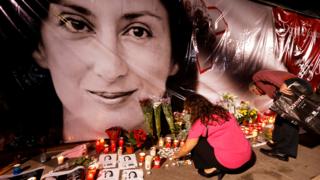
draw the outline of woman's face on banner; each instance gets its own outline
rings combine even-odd
[[[49,10],[49,16],[42,25],[42,40],[37,51],[33,55],[39,64],[50,71],[57,94],[62,102],[65,114],[69,113],[84,121],[79,123],[83,123],[89,128],[85,131],[92,129],[102,131],[113,126],[121,126],[128,129],[132,128],[143,122],[143,117],[138,100],[154,96],[162,96],[165,91],[165,84],[168,76],[173,75],[178,68],[172,65],[171,56],[170,32],[167,12],[159,0],[63,0],[57,4],[51,4]]]

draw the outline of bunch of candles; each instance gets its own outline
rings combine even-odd
[[[110,152],[113,153],[117,152],[117,144],[118,144],[118,148],[122,150],[123,149],[124,141],[123,137],[120,137],[118,140],[118,142],[115,140],[110,140],[110,144],[109,144],[102,138],[97,140],[96,143],[96,153],[98,154],[102,152],[105,153],[105,154]]]
[[[104,150],[105,146],[104,147],[105,143],[105,140],[102,138],[96,141],[96,153],[98,154],[102,152]]]

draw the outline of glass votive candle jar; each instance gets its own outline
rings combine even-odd
[[[57,161],[58,165],[59,165],[63,164],[64,160],[64,156],[60,155],[57,157]]]
[[[150,152],[151,157],[152,156],[156,156],[156,147],[151,147]]]
[[[143,163],[145,160],[145,154],[146,156],[145,152],[140,152],[139,155],[139,162]]]
[[[21,165],[19,164],[15,164],[13,167],[13,175],[16,175],[21,173],[22,172]]]

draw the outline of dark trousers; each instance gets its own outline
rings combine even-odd
[[[299,128],[298,126],[293,124],[287,120],[278,115],[277,115],[275,120],[273,133],[272,138],[272,139],[276,144],[274,148],[273,149],[281,153],[282,153],[286,154],[292,157],[296,157],[297,155],[298,146],[299,140]]]
[[[249,169],[250,168],[255,164],[256,160],[256,156],[254,152],[252,151],[251,157],[249,161],[244,164],[240,167],[235,169],[231,169],[223,166],[223,165],[219,163],[214,155],[214,148],[210,146],[210,145],[204,137],[200,137],[200,138],[198,143],[191,152],[191,157],[193,161],[196,168],[199,169],[207,169],[215,167],[216,168],[226,173],[231,174],[238,174],[243,172]]]

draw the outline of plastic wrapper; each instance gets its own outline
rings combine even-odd
[[[175,134],[175,129],[174,120],[172,112],[171,102],[170,97],[166,97],[168,98],[163,98],[162,101],[162,108],[165,115],[166,120],[169,126],[170,130],[172,134]]]
[[[150,99],[147,99],[139,101],[143,112],[145,125],[146,125],[147,131],[149,135],[154,136],[154,132],[153,131],[154,127],[153,122],[153,107],[152,100]]]
[[[117,62],[115,68],[119,65],[135,65],[134,70],[137,76],[130,75],[130,79],[121,78],[125,84],[117,83],[111,87],[104,82],[100,82],[101,78],[87,78],[95,85],[90,88],[91,82],[85,84],[87,90],[100,90],[113,92],[117,89],[122,95],[123,87],[138,89],[136,81],[131,77],[142,77],[143,81],[155,85],[161,82],[167,88],[157,94],[153,91],[138,97],[147,97],[151,94],[162,95],[164,91],[174,91],[175,96],[182,100],[189,90],[203,95],[211,101],[219,100],[222,94],[228,92],[250,102],[260,110],[265,110],[271,103],[271,99],[251,95],[248,90],[248,86],[254,73],[262,69],[286,70],[298,76],[311,82],[314,88],[320,83],[320,25],[319,17],[306,16],[298,10],[290,11],[284,6],[277,6],[281,1],[269,0],[260,0],[266,2],[274,2],[271,6],[253,1],[241,0],[169,0],[167,4],[183,3],[192,23],[192,38],[186,28],[170,36],[172,45],[178,42],[179,46],[162,45],[157,43],[150,43],[150,49],[146,54],[154,53],[161,47],[165,47],[173,54],[168,55],[168,61],[176,59],[173,55],[182,53],[181,62],[185,59],[187,63],[175,64],[179,66],[177,74],[171,73],[169,78],[160,81],[147,73],[163,76],[154,69],[147,71],[142,67],[150,67],[155,64],[142,58],[145,54],[139,52],[131,46],[120,46],[129,48],[118,54],[106,45],[110,38],[100,39],[100,37],[108,37],[104,33],[114,23],[118,23],[117,19],[104,26],[109,20],[103,17],[110,17],[105,15],[100,17],[101,12],[112,12],[100,10],[102,1],[89,1],[81,0],[95,17],[95,23],[80,10],[78,19],[69,18],[70,14],[51,12],[53,4],[65,6],[64,1],[16,0],[2,0],[0,4],[0,45],[2,54],[0,68],[1,83],[6,85],[0,87],[0,119],[19,119],[28,117],[39,122],[43,119],[47,119],[54,132],[48,133],[58,143],[63,137],[63,131],[67,131],[61,120],[57,124],[56,119],[67,118],[61,115],[61,103],[56,95],[60,96],[67,86],[54,86],[51,81],[58,77],[51,77],[54,67],[37,63],[46,61],[35,61],[35,55],[43,44],[45,53],[50,52],[47,47],[58,47],[62,50],[50,54],[57,55],[70,54],[60,62],[68,62],[58,67],[79,67],[71,62],[82,63],[86,67],[81,69],[93,70],[90,65],[98,65],[94,61],[106,63]],[[98,129],[90,131],[91,127],[79,127],[82,133],[77,132],[73,133],[76,139],[65,138],[65,142],[85,141],[103,135],[103,129],[115,126],[126,126],[130,129],[142,124],[143,118],[153,132],[154,136],[161,133],[159,108],[152,109],[157,122],[150,123],[151,114],[142,114],[138,103],[131,105],[129,111],[113,109],[103,118],[99,118],[107,108],[95,108],[91,104],[89,110],[79,108],[80,105],[89,105],[90,103],[77,101],[77,97],[73,98],[69,97],[71,93],[66,93],[67,99],[74,100],[74,113],[77,117],[82,114],[89,117],[87,124]],[[100,34],[96,36],[89,36],[95,43],[71,43],[75,40],[81,40],[85,38],[64,38],[65,33],[60,33],[54,27],[70,35],[82,34],[87,35],[92,32]],[[39,43],[40,38],[44,38],[43,29],[48,24],[49,17],[55,18],[54,25],[47,28],[50,41],[56,42],[59,46],[46,45],[44,39]],[[17,130],[15,121],[4,120],[3,129],[10,129]],[[63,74],[61,81],[67,79],[67,74],[76,75],[80,69],[76,68],[75,74],[68,70],[63,73],[58,72],[59,76]],[[114,8],[127,9],[128,3],[123,3],[118,6],[102,6]],[[133,3],[135,7],[146,7],[145,3],[138,1]],[[123,55],[129,55],[137,59],[141,64],[137,64]],[[171,38],[184,33],[188,37],[177,40]],[[101,72],[112,72],[109,64],[104,64],[98,68],[106,67],[110,68]],[[103,61],[113,57],[122,58],[121,61]],[[295,1],[298,5],[293,7],[303,6],[309,2]],[[187,55],[178,48],[188,46]],[[174,109],[180,110],[177,101],[172,103]],[[194,75],[190,73],[197,68],[201,74]],[[170,87],[164,82],[178,82]],[[149,56],[147,60],[158,60],[153,56]],[[191,43],[181,46],[182,42],[188,42],[191,38]],[[39,56],[41,58],[56,59],[49,56]],[[58,87],[62,87],[58,94],[54,92]],[[170,33],[174,32],[177,28],[170,28]],[[30,125],[28,129],[32,132],[34,127]],[[98,72],[89,72],[90,77]],[[160,51],[159,56],[168,52]],[[74,5],[78,6],[78,1],[73,1]],[[158,38],[145,38],[150,41]],[[136,118],[138,124],[132,124]],[[177,24],[169,19],[170,24]],[[71,61],[74,57],[79,58],[75,61]],[[155,5],[154,10],[161,9]],[[28,125],[34,122],[23,122]],[[70,127],[70,131],[78,128]],[[81,44],[86,46],[76,48]],[[110,53],[110,57],[103,56]],[[112,40],[110,44],[116,45]],[[89,51],[89,54],[81,54]],[[67,104],[62,102],[63,107]],[[160,65],[156,67],[167,67]],[[197,67],[192,66],[197,63]],[[132,86],[128,82],[133,82]],[[24,124],[18,126],[25,127]],[[122,39],[113,37],[117,40]],[[77,123],[73,126],[83,123]]]
[[[320,20],[315,17],[305,16],[307,13],[299,13],[299,10],[294,11],[286,6],[277,6],[280,2],[273,2],[271,6],[252,1],[238,0],[209,0],[205,1],[199,0],[186,0],[189,14],[194,24],[193,43],[196,46],[198,67],[200,71],[200,84],[198,91],[213,100],[217,100],[222,93],[229,92],[239,97],[252,101],[261,109],[266,109],[270,104],[266,103],[268,99],[257,98],[248,92],[248,86],[254,73],[262,69],[285,70],[297,75],[301,78],[308,80],[312,84],[314,88],[320,83],[320,51],[319,47],[320,43]],[[306,4],[295,2],[303,6]]]

